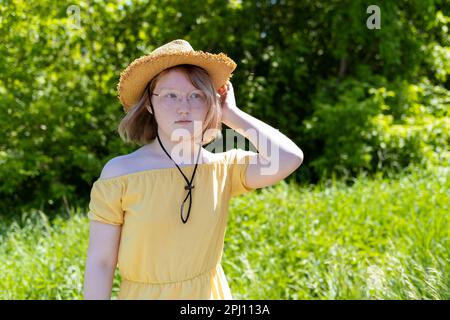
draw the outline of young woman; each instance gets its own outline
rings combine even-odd
[[[237,64],[223,53],[213,54],[194,50],[186,40],[175,40],[158,48],[151,53],[132,62],[121,75],[118,87],[119,98],[127,114],[119,125],[119,133],[123,140],[141,145],[136,151],[112,159],[106,163],[98,180],[93,184],[89,206],[90,234],[85,275],[84,299],[110,299],[115,268],[117,263],[122,277],[118,299],[233,299],[221,263],[230,198],[276,183],[286,177],[299,167],[303,160],[303,153],[291,140],[277,130],[244,112],[236,106],[233,87],[229,80]],[[247,138],[257,147],[258,153],[232,148],[226,152],[212,153],[201,147],[217,138],[222,122]],[[275,170],[263,171],[269,165],[275,164]],[[272,151],[269,155],[267,144]]]

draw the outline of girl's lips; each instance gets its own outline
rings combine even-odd
[[[184,120],[182,121],[175,121],[175,123],[188,123],[193,122],[188,120]]]

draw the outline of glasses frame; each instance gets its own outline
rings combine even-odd
[[[204,107],[207,103],[207,96],[202,90],[198,89],[190,91],[186,94],[185,95],[183,91],[184,97],[184,98],[187,102],[190,107],[195,109],[199,109],[192,106],[189,97],[189,95],[197,91],[201,91],[205,97]],[[152,92],[151,91],[151,95],[156,95],[154,96],[162,97],[160,93],[159,94]],[[184,100],[177,99],[178,101],[178,103],[180,103]],[[173,90],[176,91],[180,92],[182,91],[177,90]]]

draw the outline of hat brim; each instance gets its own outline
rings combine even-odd
[[[221,87],[227,83],[236,67],[236,63],[224,53],[214,54],[201,51],[187,51],[189,52],[166,53],[152,56],[152,55],[144,56],[135,60],[121,73],[119,82],[117,87],[118,91],[118,96],[126,112],[140,99],[147,84],[151,79],[162,71],[173,66],[181,64],[190,64],[198,66],[206,70],[212,79],[213,85],[216,91]]]

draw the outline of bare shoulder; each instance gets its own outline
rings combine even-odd
[[[111,159],[105,164],[100,175],[100,179],[104,179],[111,178],[119,176],[123,174],[123,171],[126,166],[125,164],[127,160],[126,154],[121,156],[118,156]]]
[[[136,152],[134,152],[127,154],[118,156],[111,159],[105,164],[101,173],[100,179],[104,179],[117,177],[144,170],[152,169],[156,162],[150,157],[145,158]]]

